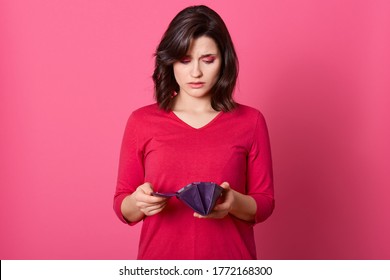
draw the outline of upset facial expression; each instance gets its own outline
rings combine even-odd
[[[196,39],[193,39],[186,56],[174,63],[173,67],[175,79],[180,88],[180,94],[187,94],[193,97],[202,97],[209,96],[213,87],[218,80],[221,66],[221,55],[218,47],[215,41],[209,37],[203,36]]]

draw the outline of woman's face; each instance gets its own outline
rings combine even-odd
[[[187,94],[193,97],[204,97],[210,95],[210,91],[218,80],[221,66],[221,55],[218,47],[214,40],[209,37],[203,36],[196,39],[193,39],[186,56],[173,64],[173,69],[175,78],[180,88],[180,94]]]

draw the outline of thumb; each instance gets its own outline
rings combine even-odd
[[[224,182],[221,184],[220,185],[223,189],[228,190],[230,189],[230,184],[228,182]]]
[[[147,182],[146,182],[140,186],[142,190],[145,194],[151,195],[153,191],[153,188],[151,184]]]

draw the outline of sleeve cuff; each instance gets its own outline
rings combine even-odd
[[[135,225],[141,221],[131,222],[127,221],[124,217],[121,210],[121,205],[123,201],[129,194],[130,193],[124,193],[117,195],[114,199],[114,203],[113,207],[115,212],[118,217],[122,222],[131,226]]]
[[[255,194],[251,196],[255,199],[257,207],[256,211],[255,220],[255,224],[263,222],[272,214],[275,207],[275,201],[273,198],[262,195]]]

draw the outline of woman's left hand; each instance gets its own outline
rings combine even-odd
[[[234,190],[230,188],[230,187],[229,183],[225,182],[220,185],[224,190],[222,194],[222,202],[216,205],[210,214],[206,216],[203,216],[195,212],[193,217],[202,218],[208,218],[221,219],[228,215],[231,210],[232,210],[234,202],[235,202]]]

